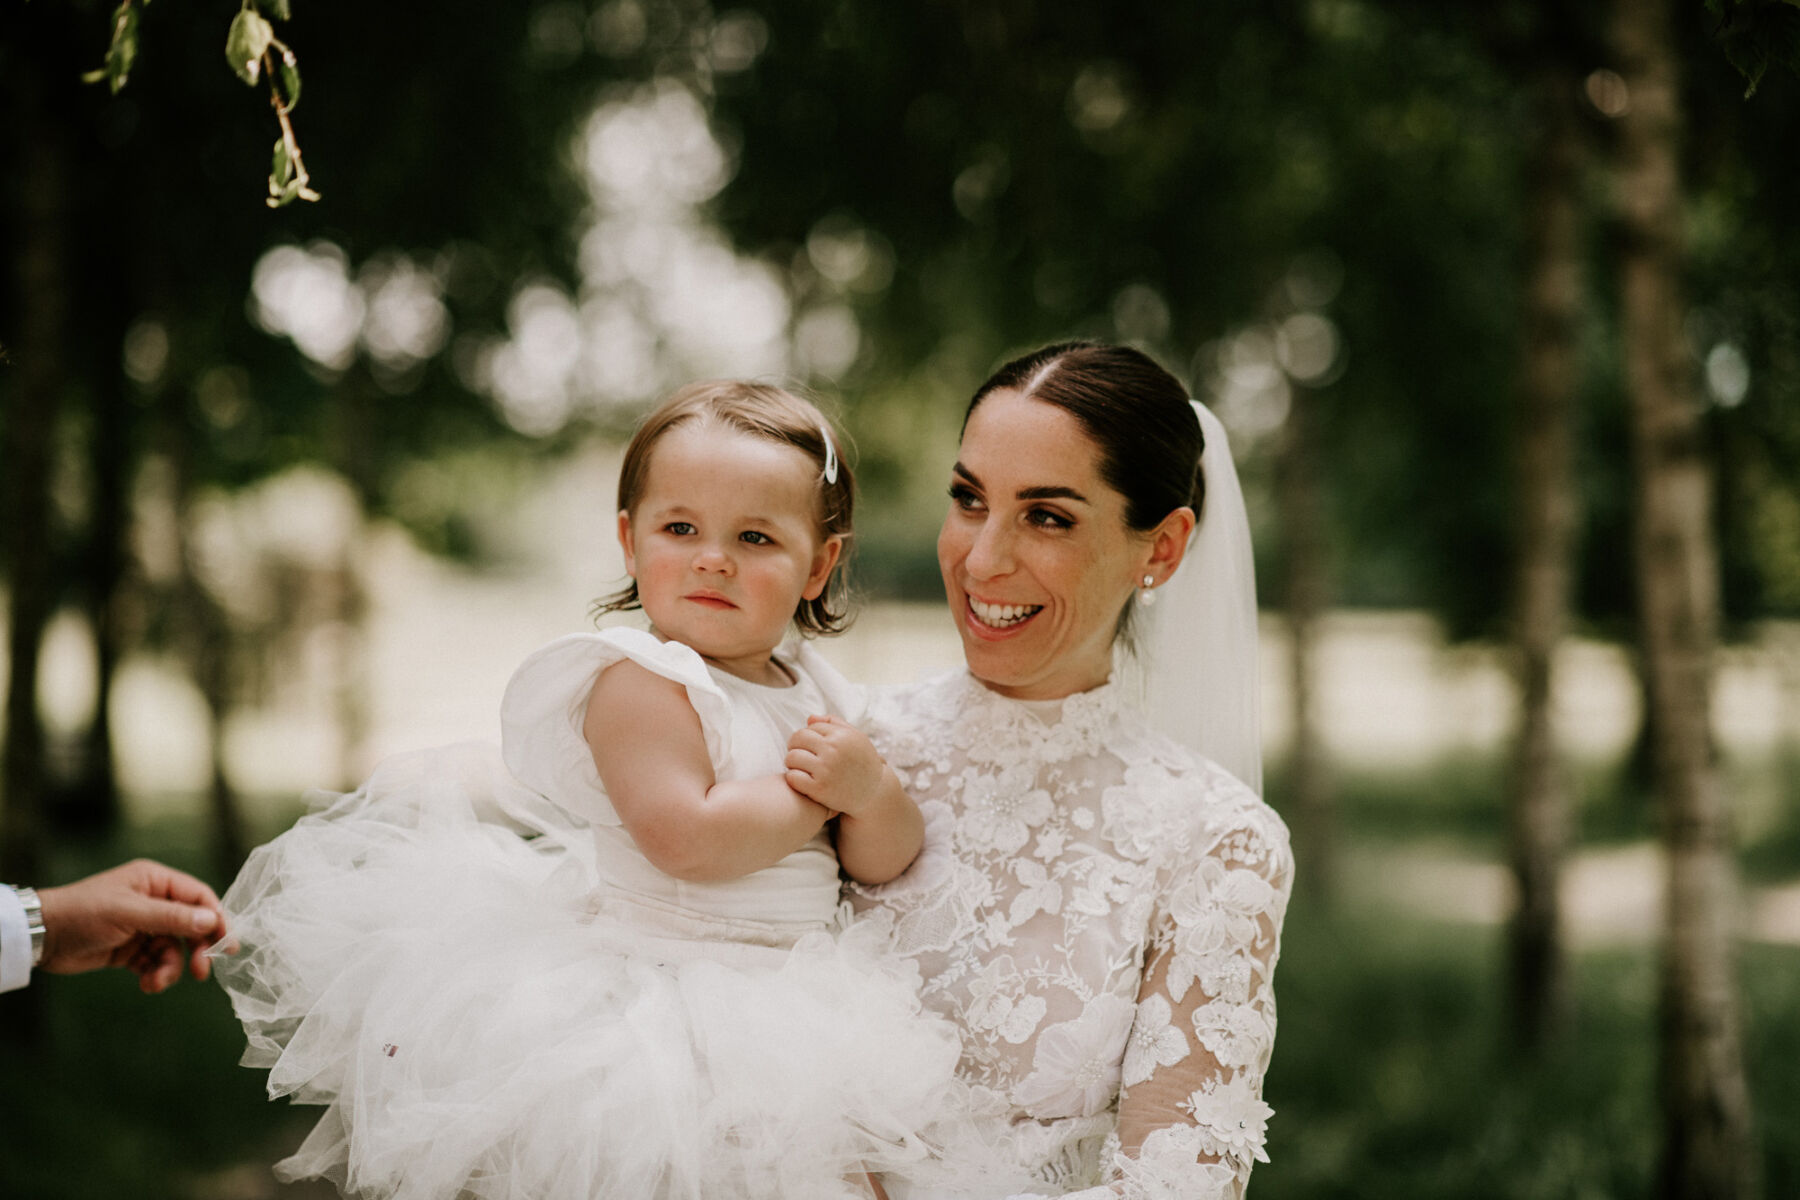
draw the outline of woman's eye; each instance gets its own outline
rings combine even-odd
[[[1027,516],[1027,520],[1032,524],[1041,528],[1057,530],[1065,530],[1073,528],[1074,524],[1073,520],[1058,512],[1042,509],[1032,509]]]
[[[981,501],[974,489],[965,484],[959,483],[952,483],[949,489],[949,496],[957,507],[964,510],[974,510],[981,507]]]

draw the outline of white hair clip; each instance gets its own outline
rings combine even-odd
[[[835,447],[828,424],[821,420],[820,429],[823,441],[825,453],[825,460],[823,468],[823,475],[827,484],[835,485],[838,479],[839,469],[838,459]]]

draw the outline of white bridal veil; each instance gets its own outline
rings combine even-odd
[[[1260,794],[1262,790],[1258,628],[1253,555],[1245,504],[1224,427],[1206,406],[1193,402],[1206,443],[1200,465],[1205,479],[1204,508],[1181,568],[1156,594],[1156,603],[1138,613],[1142,624],[1136,668],[1147,715],[1154,728],[1217,762]]]

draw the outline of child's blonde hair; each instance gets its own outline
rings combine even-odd
[[[835,535],[851,538],[855,481],[842,452],[843,441],[815,405],[775,385],[722,379],[684,386],[642,421],[627,448],[618,482],[617,508],[631,513],[643,494],[653,447],[671,429],[693,420],[712,421],[753,436],[797,448],[818,464],[818,514],[821,539]],[[849,626],[849,614],[843,566],[848,545],[819,597],[801,600],[793,619],[805,634],[836,634]],[[641,608],[635,579],[619,591],[594,603],[595,615]],[[825,477],[828,458],[836,460],[835,480]]]

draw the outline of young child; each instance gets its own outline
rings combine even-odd
[[[948,1024],[919,1014],[914,982],[851,934],[836,938],[840,868],[867,883],[897,876],[920,850],[922,818],[893,775],[851,723],[856,694],[789,629],[831,634],[844,624],[837,576],[852,518],[852,477],[817,409],[776,387],[726,382],[685,387],[645,422],[628,448],[619,484],[619,535],[632,584],[600,609],[642,608],[652,627],[567,636],[528,657],[508,686],[502,708],[504,768],[463,747],[385,763],[364,787],[257,851],[224,899],[242,952],[217,964],[251,1042],[245,1063],[270,1067],[270,1093],[330,1106],[310,1138],[277,1172],[291,1178],[324,1174],[355,1195],[410,1198],[828,1198],[872,1195],[865,1171],[943,1171],[972,1182],[983,1171],[941,1159],[958,1128],[957,1039]]]

